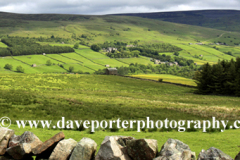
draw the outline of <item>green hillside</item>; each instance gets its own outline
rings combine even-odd
[[[240,11],[238,10],[197,10],[193,11],[185,11],[165,12],[145,13],[122,14],[117,14],[123,16],[123,15],[128,16],[135,16],[145,18],[155,19],[172,22],[199,26],[218,29],[222,30],[231,31],[235,31],[240,32],[239,28],[240,24],[239,21],[240,15]]]
[[[125,135],[137,138],[157,139],[160,147],[164,144],[168,138],[175,138],[180,140],[189,145],[192,151],[195,151],[197,155],[203,149],[207,149],[213,146],[219,149],[233,157],[239,152],[239,142],[236,140],[239,135],[239,130],[228,129],[223,132],[208,130],[208,133],[203,133],[201,129],[197,130],[189,130],[185,132],[178,132],[176,130],[147,129],[137,133],[136,129],[104,130],[98,128],[95,134],[90,134],[89,129],[81,131],[74,129],[53,129],[31,128],[28,126],[25,128],[18,128],[16,124],[15,120],[52,120],[54,124],[64,116],[66,120],[116,120],[119,118],[122,120],[145,120],[147,116],[152,120],[164,120],[167,118],[170,120],[209,120],[214,116],[219,120],[228,120],[232,121],[238,119],[240,110],[239,109],[240,98],[233,97],[206,95],[199,95],[193,94],[194,89],[174,85],[133,79],[124,77],[114,76],[78,75],[42,74],[32,74],[28,75],[18,74],[6,74],[0,76],[0,117],[7,116],[11,119],[13,123],[11,127],[19,135],[26,131],[30,131],[36,134],[43,141],[47,140],[59,131],[63,131],[67,138],[73,138],[78,141],[83,137],[88,137],[93,138],[99,145],[107,135]]]
[[[157,66],[151,61],[151,56],[147,57],[143,54],[136,58],[111,58],[102,50],[96,52],[90,49],[91,44],[102,44],[107,41],[110,42],[123,42],[129,45],[146,46],[146,45],[167,43],[180,48],[178,58],[183,58],[187,60],[192,60],[197,65],[201,65],[208,62],[211,64],[215,63],[219,60],[230,60],[239,56],[238,50],[240,41],[240,33],[207,28],[202,27],[168,22],[143,18],[137,17],[108,15],[104,16],[63,15],[37,14],[36,15],[3,13],[0,13],[2,25],[0,25],[0,38],[5,40],[10,37],[16,36],[25,37],[24,42],[31,44],[34,49],[39,47],[37,44],[47,49],[51,46],[66,47],[73,47],[76,43],[79,44],[78,49],[74,49],[74,52],[67,53],[63,52],[53,54],[47,52],[45,56],[40,52],[39,55],[35,55],[35,49],[30,55],[14,56],[2,57],[0,66],[2,71],[4,71],[4,66],[8,63],[13,65],[12,71],[16,72],[16,67],[20,65],[25,69],[25,73],[68,73],[70,67],[74,67],[74,72],[85,73],[83,72],[93,73],[100,69],[104,69],[107,64],[113,67],[127,67],[131,64],[140,64]],[[12,53],[11,47],[1,42],[0,45],[0,51],[10,50]],[[174,52],[159,52],[160,55],[176,57]],[[51,66],[46,65],[47,61],[51,61]],[[223,43],[226,45],[218,45],[215,43]],[[202,43],[206,45],[200,45],[196,43]],[[36,64],[35,68],[30,66]],[[21,47],[22,44],[14,47]],[[23,55],[26,52],[22,51]]]

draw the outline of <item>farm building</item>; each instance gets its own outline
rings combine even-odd
[[[46,55],[46,53],[43,53],[43,55]]]
[[[107,68],[106,71],[106,75],[117,75],[118,73],[117,69],[115,68]]]
[[[118,51],[117,50],[117,48],[109,47],[105,50],[108,52]]]
[[[154,60],[154,64],[160,64],[162,62],[159,60]]]

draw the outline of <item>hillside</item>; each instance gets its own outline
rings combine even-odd
[[[127,16],[135,16],[145,18],[161,20],[171,22],[185,24],[199,26],[218,29],[228,31],[235,31],[239,32],[240,30],[239,28],[240,24],[239,20],[240,16],[240,11],[236,10],[201,10],[197,11],[186,11],[166,12],[146,13],[136,13],[122,14],[118,14],[116,15]]]
[[[240,33],[236,32],[231,32],[208,28],[149,19],[139,17],[123,16],[111,16],[113,15],[99,16],[71,15],[49,14],[17,14],[0,12],[0,38],[3,40],[11,36],[28,37],[34,39],[33,45],[38,46],[37,44],[44,45],[69,47],[73,47],[75,43],[81,43],[79,50],[71,51],[70,53],[62,52],[58,55],[52,55],[48,51],[46,56],[40,55],[35,55],[37,51],[30,56],[26,55],[19,57],[13,55],[21,55],[19,54],[12,54],[12,57],[1,57],[0,71],[4,71],[3,67],[8,63],[12,64],[15,72],[16,67],[20,65],[25,69],[25,73],[61,73],[68,72],[69,67],[73,66],[77,71],[92,73],[99,69],[103,69],[107,64],[113,67],[129,66],[131,63],[135,63],[147,65],[150,64],[155,65],[150,60],[151,57],[127,58],[110,58],[102,52],[93,52],[89,47],[93,44],[102,44],[107,41],[110,42],[124,42],[128,44],[132,44],[136,43],[140,45],[169,43],[182,49],[179,53],[179,58],[184,58],[188,60],[193,60],[198,66],[208,62],[212,64],[221,59],[229,60],[240,55],[240,50],[238,45],[240,44]],[[169,56],[174,57],[175,52],[159,52],[159,55]],[[3,50],[11,46],[8,46],[0,41],[0,49]],[[45,66],[48,60],[52,60],[53,66]],[[37,64],[35,68],[31,67],[32,64]],[[206,45],[197,45],[201,42]],[[223,44],[225,45],[216,45],[216,43]],[[19,51],[16,47],[15,52]],[[28,53],[30,47],[28,45]],[[26,53],[23,49],[22,53]]]
[[[117,40],[127,41],[134,40],[140,40],[148,42],[152,42],[157,41],[161,42],[179,43],[203,41],[211,39],[211,43],[223,37],[219,35],[225,34],[232,37],[225,42],[232,46],[235,43],[239,44],[240,33],[230,33],[219,30],[187,25],[172,23],[155,20],[125,16],[93,16],[73,15],[35,14],[31,15],[27,14],[20,14],[6,13],[2,12],[0,15],[0,36],[7,35],[37,37],[47,37],[52,35],[63,38],[80,38],[84,33],[85,37],[84,40],[90,43],[103,42],[106,40],[110,41]]]
[[[142,129],[142,132],[137,132],[135,127],[132,129],[109,130],[111,129],[96,129],[96,134],[91,134],[89,129],[84,130],[68,129],[44,129],[40,127],[36,129],[35,127],[18,128],[15,120],[52,120],[54,124],[64,116],[66,120],[117,120],[118,118],[122,120],[146,120],[146,116],[153,120],[164,120],[167,118],[170,120],[209,120],[214,116],[218,120],[226,120],[233,121],[239,118],[240,109],[239,108],[240,99],[237,97],[230,97],[207,95],[199,95],[193,94],[193,89],[174,85],[140,80],[116,76],[80,75],[44,74],[33,74],[25,75],[19,74],[11,75],[8,74],[4,75],[0,75],[0,117],[7,115],[13,122],[11,129],[15,129],[18,136],[27,130],[35,133],[43,141],[47,140],[53,134],[64,130],[67,138],[82,139],[79,137],[88,137],[93,138],[96,142],[101,143],[103,138],[110,135],[125,135],[150,139],[155,138],[162,144],[169,138],[175,138],[189,144],[192,150],[196,151],[196,155],[203,149],[207,149],[213,146],[234,157],[239,151],[239,142],[236,140],[239,135],[239,130],[233,130],[229,129],[222,132],[212,129],[208,129],[208,133],[202,133],[201,129],[196,130],[190,129],[185,132],[177,132],[178,128],[173,130],[169,128],[164,130],[164,128],[160,129],[156,128],[152,129]]]

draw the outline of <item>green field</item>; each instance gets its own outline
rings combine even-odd
[[[150,58],[146,59],[146,58],[141,57],[139,58],[118,58],[117,60],[122,62],[125,63],[129,64],[134,63],[142,64],[147,65],[149,64],[154,65],[154,64],[151,60],[150,62]]]
[[[0,48],[7,48],[8,46],[1,42],[0,43]]]
[[[105,68],[104,66],[97,64],[92,61],[89,61],[91,60],[84,58],[86,57],[82,57],[80,54],[74,53],[68,53],[64,54],[61,55],[68,57],[81,63],[81,61],[83,66],[91,68],[92,70],[96,70]]]
[[[136,77],[144,79],[156,80],[157,82],[159,79],[163,79],[163,82],[168,82],[182,84],[192,86],[196,86],[196,82],[195,84],[194,80],[181,77],[172,75],[164,74],[148,74],[144,75],[132,75],[132,77]]]
[[[16,71],[16,67],[18,66],[22,66],[25,70],[25,73],[39,73],[39,72],[29,65],[27,64],[25,64],[20,61],[18,61],[10,57],[1,57],[0,60],[0,68],[1,68],[3,69],[6,64],[11,64],[13,67],[13,71]]]
[[[28,127],[19,129],[16,125],[15,120],[53,120],[54,123],[64,117],[68,120],[112,120],[120,118],[126,120],[134,119],[139,120],[143,120],[149,117],[153,120],[163,120],[167,118],[170,120],[181,120],[185,119],[192,120],[200,120],[209,119],[213,116],[220,120],[224,119],[233,120],[239,119],[240,108],[239,107],[240,99],[237,97],[231,97],[207,95],[197,95],[193,94],[194,89],[168,84],[146,81],[123,77],[113,76],[79,75],[43,74],[31,74],[27,75],[19,74],[8,74],[4,75],[0,75],[0,108],[1,110],[0,117],[7,116],[11,119],[13,124],[11,128],[15,130],[18,135],[27,130],[33,131],[43,142],[61,130],[43,129],[32,129]],[[168,138],[173,138],[178,139],[189,145],[192,150],[197,154],[203,149],[207,149],[213,146],[220,149],[234,158],[239,151],[238,142],[236,140],[239,135],[240,130],[227,130],[222,133],[220,132],[203,133],[200,131],[183,133],[175,131],[161,132],[157,131],[151,132],[146,129],[146,132],[128,131],[119,130],[118,132],[110,132],[110,130],[99,130],[94,134],[89,134],[89,130],[84,131],[68,130],[62,130],[67,138],[73,138],[78,141],[83,137],[89,137],[95,140],[98,144],[98,149],[105,136],[114,135],[125,135],[132,136],[136,138],[152,138],[158,140],[159,148],[165,143]]]
[[[227,46],[219,45],[215,45],[216,48],[220,51],[224,53],[225,52],[231,52],[233,56],[238,57],[240,56],[240,46]]]
[[[92,60],[97,59],[111,59],[109,57],[105,55],[98,52],[96,52],[90,49],[79,49],[74,51],[77,51],[75,52],[87,58]]]
[[[25,56],[14,56],[14,60],[15,59],[19,60],[30,65],[35,64],[38,66],[39,65],[45,65],[48,60],[52,61],[51,62],[56,64],[60,62],[57,61],[52,59],[47,56],[41,55],[27,55]]]

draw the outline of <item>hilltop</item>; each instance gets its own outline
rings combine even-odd
[[[239,28],[240,24],[239,20],[240,16],[240,11],[236,10],[201,10],[197,11],[186,11],[166,12],[145,13],[137,13],[121,14],[117,14],[115,15],[126,16],[135,16],[145,18],[153,19],[171,22],[185,24],[199,26],[217,29],[228,31],[235,31],[239,32],[240,30]]]

